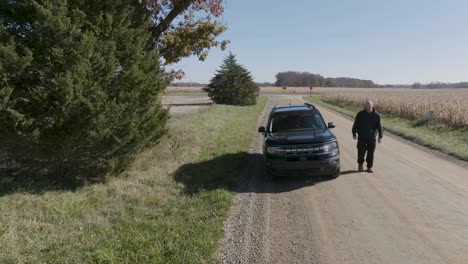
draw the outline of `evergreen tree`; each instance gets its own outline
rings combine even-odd
[[[147,30],[152,22],[149,17],[142,16],[137,12],[133,0],[95,0],[91,1],[73,0],[62,1],[52,0],[3,1],[0,5],[0,146],[10,162],[23,172],[32,173],[38,172],[50,176],[79,178],[99,176],[125,167],[134,153],[155,142],[166,132],[169,113],[161,107],[160,98],[169,81],[162,77],[159,56],[156,51],[146,49],[151,34]]]
[[[203,89],[208,93],[209,97],[216,103],[220,104],[237,105],[255,105],[258,97],[259,89],[258,85],[253,81],[249,72],[243,66],[238,64],[234,56],[231,52],[225,59],[223,64],[211,80],[209,85]]]

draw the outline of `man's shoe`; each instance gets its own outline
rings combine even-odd
[[[374,171],[370,166],[367,170],[368,173],[373,173]]]
[[[358,170],[359,172],[363,172],[364,171],[363,164],[359,164],[358,166]]]

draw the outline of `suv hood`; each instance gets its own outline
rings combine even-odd
[[[267,133],[266,140],[268,144],[277,144],[281,145],[298,144],[321,143],[331,141],[336,139],[335,135],[329,130],[310,130],[308,131],[287,132],[271,133]]]

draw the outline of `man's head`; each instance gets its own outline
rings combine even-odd
[[[374,105],[372,101],[370,100],[366,100],[364,104],[364,106],[367,112],[369,112],[369,113],[373,111],[373,107]]]

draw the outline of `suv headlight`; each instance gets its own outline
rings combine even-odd
[[[340,154],[339,153],[338,146],[336,142],[331,142],[326,144],[325,144],[322,146],[320,148],[323,153],[330,153],[334,155]]]
[[[330,142],[332,143],[328,143],[321,146],[320,149],[324,152],[332,152],[337,149],[337,143],[335,142]]]

